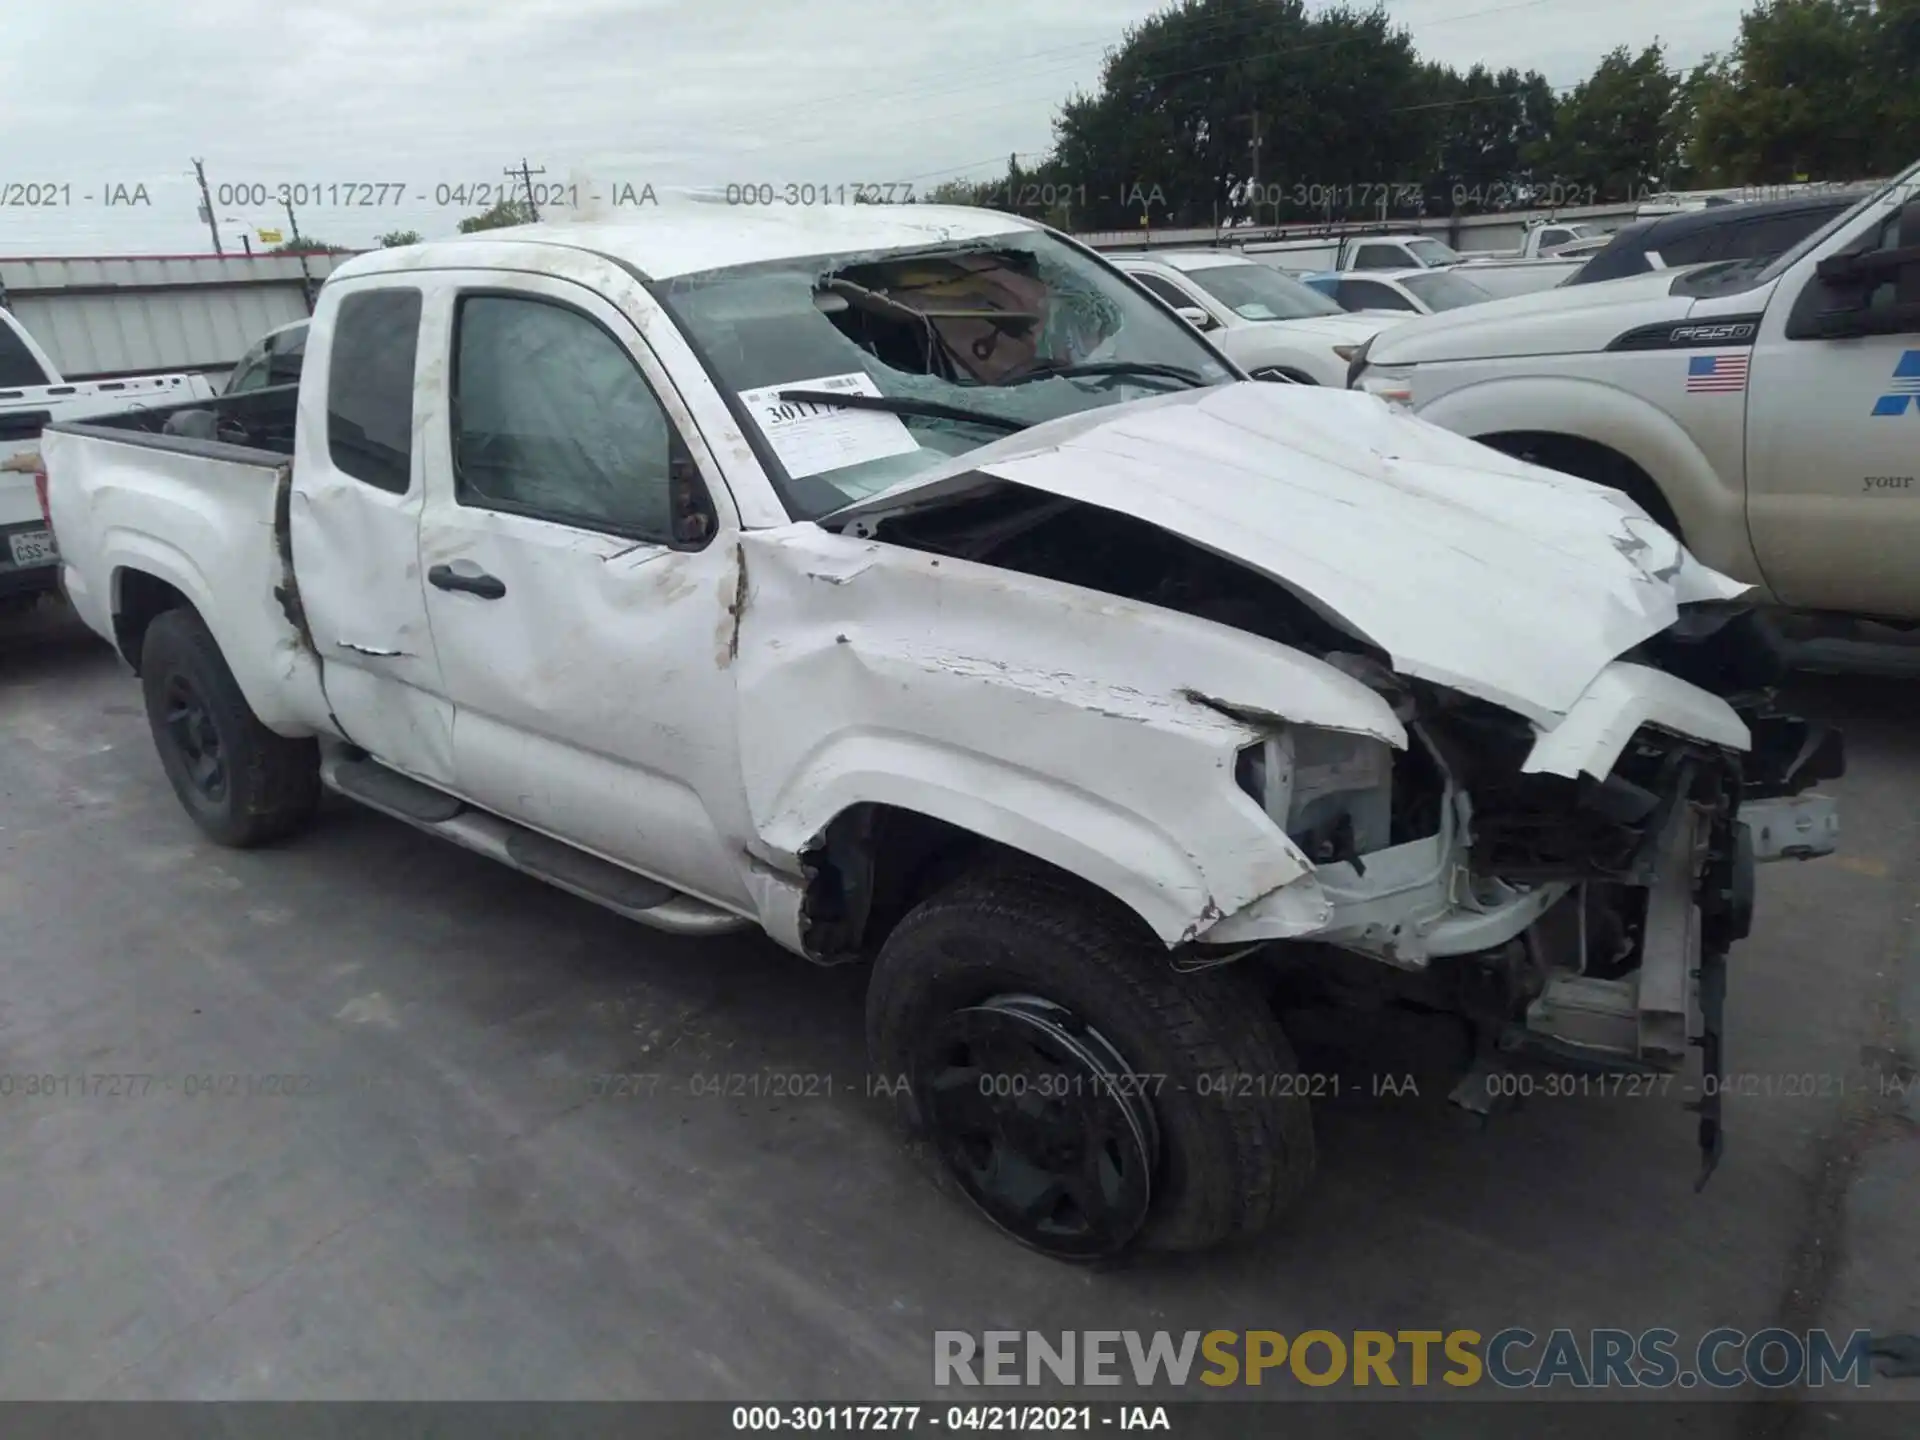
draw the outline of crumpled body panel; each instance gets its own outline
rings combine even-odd
[[[1407,735],[1385,700],[1357,680],[1306,654],[1205,620],[1031,576],[800,526],[743,538],[748,584],[736,664],[744,785],[758,840],[774,857],[798,855],[848,805],[882,802],[949,821],[1077,873],[1128,903],[1169,944],[1193,938],[1217,919],[1310,872],[1310,862],[1235,781],[1236,752],[1282,720],[1369,735],[1403,748]]]
[[[1702,566],[1625,497],[1604,487],[1529,465],[1355,393],[1249,382],[1192,391],[1052,422],[973,452],[917,481],[838,512],[828,523],[867,519],[981,486],[983,475],[1129,514],[1263,573],[1391,656],[1394,669],[1503,706],[1543,726],[1566,714],[1610,661],[1673,623],[1683,602],[1734,599],[1747,588]]]

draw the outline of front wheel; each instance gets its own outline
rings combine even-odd
[[[141,677],[150,729],[165,772],[179,800],[203,831],[218,843],[239,849],[264,844],[300,829],[315,813],[320,796],[318,744],[311,739],[288,739],[265,728],[254,715],[202,618],[189,609],[176,608],[158,615],[146,630],[141,653]]]
[[[931,1148],[947,1176],[988,1219],[1022,1243],[1066,1260],[1093,1260],[1131,1248],[1194,1250],[1263,1229],[1299,1195],[1314,1169],[1311,1118],[1290,1047],[1259,994],[1232,968],[1179,975],[1154,937],[1116,902],[1044,872],[995,868],[966,877],[913,910],[890,935],[875,965],[867,1003],[868,1040],[878,1074],[904,1080],[903,1119]]]

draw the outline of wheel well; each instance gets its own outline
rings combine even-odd
[[[805,877],[799,934],[807,955],[831,965],[875,957],[894,928],[917,904],[966,874],[990,866],[1015,866],[1027,872],[1047,872],[1072,886],[1121,903],[1080,877],[1018,849],[925,814],[890,805],[862,803],[841,812],[800,855]]]
[[[145,633],[153,620],[166,611],[175,608],[192,608],[189,599],[174,586],[145,572],[128,569],[120,572],[118,578],[118,599],[113,619],[116,642],[122,655],[138,674]]]
[[[1501,432],[1475,437],[1481,443],[1533,464],[1615,488],[1628,495],[1656,521],[1677,538],[1685,539],[1671,506],[1652,477],[1628,457],[1606,445],[1580,437],[1547,432]]]

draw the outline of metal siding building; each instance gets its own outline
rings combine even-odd
[[[0,295],[24,328],[41,344],[67,379],[103,378],[157,371],[225,371],[266,331],[309,314],[300,256],[153,256],[0,259]],[[307,271],[316,286],[345,256],[306,256]]]

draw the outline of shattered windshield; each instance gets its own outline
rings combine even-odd
[[[1106,267],[1045,232],[1031,231],[945,247],[808,258],[696,273],[654,287],[765,457],[788,512],[796,518],[814,519],[1030,424],[1117,403],[1236,378],[1229,366],[1188,326]]]

